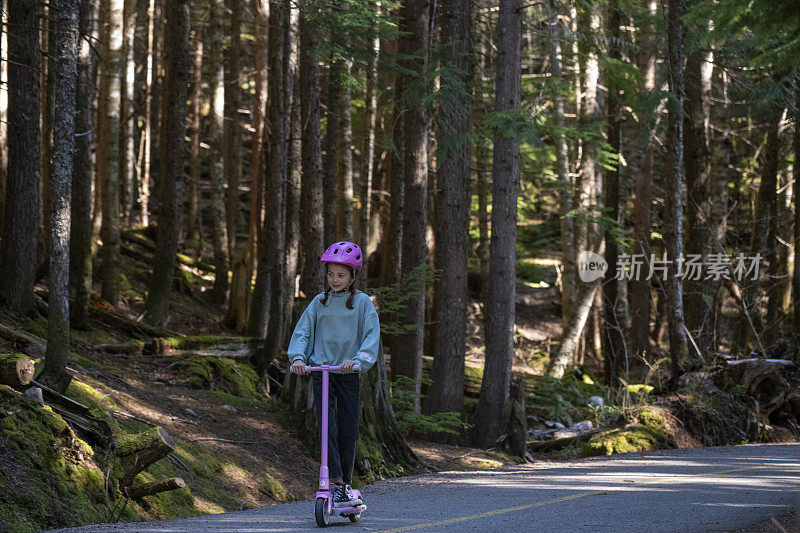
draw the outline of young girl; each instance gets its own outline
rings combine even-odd
[[[327,285],[325,292],[315,297],[306,309],[295,327],[288,350],[292,372],[301,375],[307,374],[306,366],[341,365],[341,373],[331,372],[328,410],[337,416],[329,415],[328,448],[328,460],[330,476],[334,484],[334,503],[338,508],[362,504],[360,499],[351,497],[350,490],[358,429],[359,399],[359,371],[367,371],[376,361],[378,351],[380,328],[378,316],[370,297],[354,288],[354,281],[363,264],[362,250],[354,243],[344,241],[331,244],[320,260],[326,265]],[[313,390],[316,416],[321,421],[322,378],[320,373],[313,373]]]

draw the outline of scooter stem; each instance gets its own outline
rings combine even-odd
[[[340,366],[323,365],[316,367],[307,366],[308,371],[322,371],[322,403],[321,407],[322,411],[321,446],[321,463],[319,481],[319,490],[324,491],[330,491],[330,482],[328,464],[328,428],[329,406],[328,402],[329,396],[329,372],[332,370],[340,370]]]
[[[321,461],[319,487],[322,490],[330,490],[330,485],[328,463],[328,437],[329,395],[329,372],[328,368],[323,367],[322,372],[322,406],[321,451]]]

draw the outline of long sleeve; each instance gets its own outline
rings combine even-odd
[[[303,313],[294,329],[287,352],[291,362],[301,358],[305,363],[309,363],[309,359],[314,347],[314,334],[316,315],[315,306],[317,298],[314,298]]]
[[[380,326],[378,314],[373,307],[364,318],[363,329],[363,339],[354,360],[360,364],[362,373],[368,371],[377,360],[380,337]]]

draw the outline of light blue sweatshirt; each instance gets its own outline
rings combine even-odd
[[[378,315],[369,296],[360,291],[355,291],[352,310],[345,307],[350,292],[338,293],[330,291],[326,305],[321,302],[324,292],[316,296],[304,311],[295,328],[287,351],[290,361],[301,359],[308,365],[315,366],[324,364],[333,365],[341,365],[344,361],[353,360],[359,363],[362,372],[366,372],[377,360],[380,334],[380,327]]]

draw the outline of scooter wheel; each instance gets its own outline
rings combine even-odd
[[[358,514],[354,514],[348,515],[350,522],[355,523],[359,521],[360,517],[360,513]]]
[[[319,527],[325,527],[329,524],[330,520],[330,514],[328,508],[328,503],[327,498],[317,498],[315,508],[315,516],[316,522]]]

